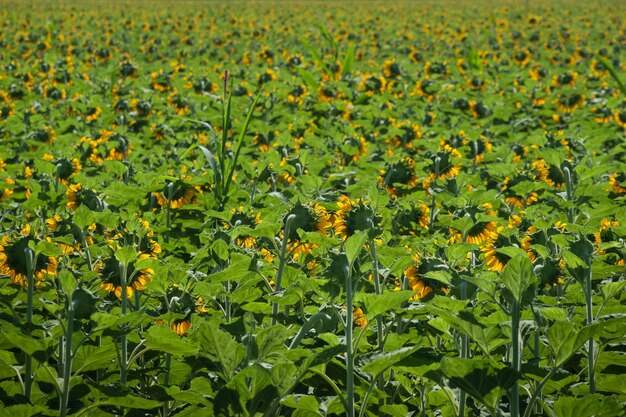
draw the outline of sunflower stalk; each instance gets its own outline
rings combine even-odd
[[[29,247],[24,249],[25,253],[27,276],[27,315],[26,319],[27,323],[27,331],[29,336],[30,336],[33,319],[33,309],[34,287],[34,274],[35,262],[36,262],[33,250]],[[32,357],[30,354],[26,354],[25,361],[24,395],[29,403],[31,399],[32,385],[33,381],[32,368]]]
[[[67,415],[67,411],[69,400],[71,375],[73,355],[72,354],[72,340],[73,332],[74,310],[71,298],[68,300],[67,317],[67,322],[65,328],[65,341],[64,356],[63,379],[62,396],[60,406],[60,417],[64,417]]]
[[[346,320],[345,324],[346,362],[346,417],[355,417],[354,378],[354,355],[352,343],[353,323],[352,310],[353,312],[353,301],[354,297],[352,285],[352,265],[345,265],[345,270],[344,272],[346,284]]]
[[[166,220],[166,231],[165,240],[168,244],[169,242],[171,222],[171,204],[173,193],[174,184],[173,182],[169,182],[167,186],[167,197]]]
[[[60,176],[60,172],[62,168],[62,166],[60,163],[56,165],[55,172],[55,181],[54,185],[55,189],[55,192],[58,193],[59,188]]]
[[[513,300],[511,307],[511,329],[512,333],[511,354],[511,358],[512,368],[519,374],[521,370],[520,343],[521,341],[520,324],[521,314],[520,305],[517,300]],[[511,417],[520,417],[519,390],[519,381],[516,381],[510,389],[511,409]]]
[[[127,369],[128,363],[127,359],[128,355],[127,348],[127,339],[126,330],[124,327],[120,339],[121,348],[120,361],[120,384],[125,385],[127,381]],[[127,263],[119,262],[121,289],[121,308],[122,316],[125,316],[127,311]]]
[[[296,217],[296,214],[291,214],[286,218],[280,253],[279,264],[276,277],[275,284],[275,293],[281,292],[282,286],[282,277],[284,269],[286,258],[286,252],[289,236],[292,229],[292,225]],[[277,321],[277,317],[279,305],[275,301],[272,306],[272,325],[276,325]]]
[[[571,173],[569,167],[563,167],[563,171],[565,175],[566,193],[566,198],[569,204],[571,203],[573,198],[573,186]],[[569,223],[573,223],[574,206],[568,208],[567,214]]]
[[[591,325],[594,321],[593,312],[593,303],[592,298],[593,294],[592,285],[592,273],[590,261],[588,260],[585,286],[586,286],[585,294],[586,304],[586,319],[587,325]],[[593,336],[589,338],[588,345],[588,382],[590,394],[595,394],[596,390],[595,372],[594,343]]]
[[[370,249],[370,253],[372,258],[373,266],[373,276],[375,292],[378,295],[382,295],[383,291],[380,281],[376,251],[374,239],[370,238],[369,243]],[[376,324],[377,336],[378,348],[379,352],[383,353],[384,343],[384,337],[383,316],[379,314],[376,318]],[[383,383],[383,376],[381,372],[376,381],[376,384],[379,389],[382,389]]]
[[[465,359],[469,358],[469,344],[468,337],[464,332],[460,336],[460,350],[459,354],[460,358]],[[461,389],[459,396],[459,417],[465,417],[466,397],[466,392]],[[467,300],[467,288],[468,284],[465,282],[460,283],[460,300]],[[472,255],[472,261],[475,259]]]

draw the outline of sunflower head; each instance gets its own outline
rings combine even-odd
[[[28,262],[35,261],[26,257],[34,255],[28,244],[34,239],[30,234],[26,233],[13,237],[5,235],[0,242],[0,274],[6,275],[10,277],[12,282],[21,286],[26,286],[28,282]],[[33,275],[39,282],[44,281],[49,276],[56,276],[58,262],[55,257],[38,256],[33,267]]]
[[[318,232],[326,235],[326,229],[332,226],[330,216],[325,209],[325,208],[318,203],[303,204],[298,201],[285,215],[283,219],[283,224],[286,223],[289,216],[293,215],[294,217],[289,231],[288,240],[294,242],[300,240],[297,230],[301,229],[305,232]]]
[[[94,268],[98,273],[102,279],[101,288],[110,293],[114,293],[118,299],[122,299],[121,273],[120,264],[114,257],[99,261]],[[146,290],[146,284],[151,280],[150,278],[154,271],[147,269],[136,270],[133,263],[128,266],[127,273],[127,277],[126,298],[132,298],[136,290]]]
[[[414,296],[409,299],[412,300],[420,300],[432,297],[435,293],[443,294],[447,294],[450,290],[440,282],[432,279],[426,278],[425,274],[430,271],[440,270],[442,267],[442,263],[439,259],[427,257],[419,260],[418,266],[413,265],[407,268],[404,272],[404,277],[409,288],[415,292]]]
[[[96,211],[102,211],[103,207],[103,203],[96,193],[96,192],[90,189],[86,189],[82,187],[82,184],[79,183],[75,184],[71,184],[66,191],[67,203],[66,202],[67,207],[74,211],[81,205],[84,205],[91,210]]]
[[[350,200],[347,196],[341,196],[338,202],[339,208],[333,226],[335,233],[345,239],[358,231],[365,231],[370,237],[374,237],[378,235],[382,232],[381,225],[382,217],[378,216],[372,207],[361,199],[354,201]]]
[[[417,231],[421,228],[428,230],[430,218],[430,208],[424,204],[420,204],[407,209],[398,211],[393,220],[392,226],[394,234],[407,235],[415,235]]]
[[[199,192],[198,188],[188,184],[180,180],[178,180],[165,186],[161,192],[155,192],[154,195],[160,207],[167,207],[169,199],[170,208],[180,208],[189,204],[195,204],[197,201]]]

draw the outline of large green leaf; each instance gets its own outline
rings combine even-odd
[[[344,246],[346,256],[350,265],[352,265],[362,250],[364,245],[368,238],[366,233],[362,231],[358,231],[353,235],[351,236],[345,241]]]
[[[532,301],[535,289],[539,283],[539,281],[534,272],[532,264],[527,255],[517,255],[508,262],[502,274],[502,281],[506,289],[505,294],[521,306],[526,305]]]
[[[389,352],[376,353],[365,356],[359,357],[359,365],[361,369],[374,377],[376,377],[398,362],[409,356],[419,348],[417,345],[412,347],[405,347]]]
[[[613,399],[598,395],[589,395],[581,398],[561,396],[555,402],[553,408],[557,417],[616,417],[625,415],[624,408],[620,403]]]
[[[415,293],[409,289],[404,291],[392,291],[381,294],[380,295],[374,294],[359,293],[355,298],[355,303],[361,303],[365,306],[367,319],[371,320],[379,315],[399,307],[411,297]]]
[[[217,364],[222,369],[223,377],[228,381],[232,380],[238,367],[246,356],[245,348],[234,340],[230,334],[220,329],[218,324],[214,321],[206,321],[200,325],[200,337],[202,353]]]
[[[513,369],[495,361],[479,359],[464,359],[460,358],[444,357],[441,362],[441,371],[453,387],[459,388],[467,393],[483,404],[493,413],[499,403],[501,398],[506,392],[515,383],[518,378],[518,374]]]
[[[152,326],[144,335],[146,342],[146,347],[152,350],[168,353],[178,356],[178,355],[183,356],[196,355],[199,351],[199,347],[194,345],[186,338],[178,336],[172,329],[162,326]]]
[[[577,330],[575,325],[571,322],[567,321],[555,322],[548,330],[547,335],[549,345],[554,354],[555,367],[560,367],[586,342],[595,334],[602,330],[601,324],[597,323],[589,325]]]

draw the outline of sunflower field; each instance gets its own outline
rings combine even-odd
[[[0,417],[63,416],[211,416],[626,417],[626,3],[618,1],[499,2],[175,1],[2,1],[0,10]]]

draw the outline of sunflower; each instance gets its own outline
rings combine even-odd
[[[388,79],[393,79],[398,78],[401,74],[401,69],[399,65],[394,58],[389,58],[391,59],[386,60],[383,65],[383,72],[384,76]]]
[[[66,184],[71,175],[78,173],[82,170],[82,165],[78,158],[73,158],[70,162],[66,158],[62,158],[52,162],[57,167],[56,172],[59,179],[61,183]]]
[[[380,225],[382,218],[376,214],[374,210],[361,198],[355,201],[351,201],[349,197],[342,195],[337,202],[339,209],[336,213],[332,227],[336,235],[341,237],[344,240],[358,231],[367,231],[369,236],[372,237],[380,233]]]
[[[268,82],[275,81],[277,80],[277,76],[275,71],[271,69],[267,69],[261,74],[257,75],[257,79],[260,85],[264,84]]]
[[[497,221],[477,221],[465,234],[465,240],[467,243],[480,244],[487,242],[495,237],[495,232],[497,228]]]
[[[441,263],[439,260],[432,258],[425,258],[420,260],[418,266],[411,266],[404,270],[404,276],[409,288],[415,292],[413,296],[408,300],[413,301],[418,301],[423,299],[434,293],[447,294],[450,290],[441,283],[441,282],[423,277],[428,272],[438,270]]]
[[[252,211],[241,206],[238,208],[231,208],[231,217],[230,222],[224,223],[225,228],[236,227],[241,225],[254,229],[257,225],[261,223],[260,213],[253,213]],[[236,241],[237,245],[247,249],[250,249],[254,247],[256,243],[256,239],[251,236],[238,236]]]
[[[151,72],[151,85],[152,89],[157,91],[162,92],[168,91],[171,87],[171,78],[169,74],[165,73],[160,68],[159,72]]]
[[[525,50],[520,50],[516,51],[513,55],[513,59],[518,66],[525,67],[530,61],[531,55],[529,50],[527,49],[523,49]]]
[[[172,183],[171,192],[171,198],[169,202],[170,208],[177,209],[189,204],[195,204],[198,199],[198,195],[200,192],[199,187],[195,187],[185,183],[185,182],[178,180]],[[159,206],[163,207],[167,207],[169,190],[167,186],[166,186],[163,191],[154,193],[154,197],[155,197]]]
[[[70,221],[65,219],[59,214],[55,214],[51,217],[46,219],[45,221],[48,231],[52,237],[59,237],[71,236],[74,240],[74,245],[62,242],[64,241],[59,242],[63,254],[72,254],[80,248],[82,239],[82,234],[78,228]],[[85,239],[86,243],[90,245],[93,244],[93,238],[86,234]],[[87,228],[88,231],[93,231],[96,227],[95,223]]]
[[[134,246],[139,255],[139,259],[156,259],[161,252],[161,247],[154,238],[154,233],[150,228],[149,222],[139,218],[138,223],[125,223],[121,229],[109,229],[104,231],[105,241],[110,248],[114,251],[121,248],[126,245]]]
[[[380,76],[364,73],[366,74],[362,74],[361,79],[357,87],[360,90],[365,90],[366,94],[370,96],[384,92],[387,89],[389,81],[385,78]]]
[[[354,307],[353,310],[353,318],[354,322],[358,327],[363,328],[367,326],[368,322],[367,318],[362,309],[362,308],[358,307]]]
[[[27,276],[28,272],[27,267],[26,251],[29,246],[29,242],[34,239],[29,235],[30,231],[30,227],[23,229],[19,236],[14,236],[4,235],[0,241],[0,274],[9,276],[13,283],[23,286],[28,286]],[[52,257],[39,256],[33,269],[33,276],[40,282],[44,281],[48,275],[52,277],[56,276],[58,263],[56,258]]]
[[[576,83],[579,74],[575,71],[568,71],[564,73],[559,75],[554,75],[551,83],[552,87],[561,87],[568,86],[573,87]]]
[[[626,113],[625,109],[620,111],[616,111],[614,114],[614,119],[618,126],[622,128],[626,129]]]
[[[427,190],[430,186],[431,182],[436,179],[440,180],[456,178],[460,172],[462,165],[459,163],[455,163],[455,159],[461,159],[462,155],[459,151],[448,144],[444,144],[442,150],[434,154],[432,154],[430,158],[432,162],[427,169],[429,172],[428,176],[425,180],[423,186]]]
[[[415,235],[418,228],[429,229],[430,213],[430,208],[422,202],[421,204],[414,206],[407,210],[399,210],[392,220],[392,226],[394,233],[402,235]]]
[[[176,320],[172,323],[171,327],[172,331],[173,329],[177,335],[181,336],[185,335],[190,328],[191,328],[191,324],[190,320],[186,319],[181,319],[183,320]]]
[[[304,99],[308,94],[307,88],[303,85],[298,84],[287,94],[287,103],[292,104],[298,105],[302,105]]]
[[[9,199],[14,192],[13,186],[15,182],[12,178],[7,178],[6,177],[5,182],[8,186],[0,188],[0,201],[5,201]]]
[[[548,164],[544,159],[538,159],[532,163],[532,167],[537,171],[537,175],[538,179],[553,187],[560,188],[562,187],[565,181],[565,177],[561,169],[553,165]]]
[[[89,189],[84,189],[80,183],[68,185],[69,186],[66,192],[67,201],[66,205],[70,210],[74,211],[82,204],[94,211],[101,211],[103,207],[102,201],[94,191]]]
[[[100,276],[102,280],[101,287],[104,291],[115,294],[118,299],[122,298],[121,276],[120,263],[113,257],[103,260],[98,261],[94,267],[94,269]],[[149,268],[138,270],[135,269],[134,264],[129,264],[127,271],[127,277],[126,298],[132,298],[135,291],[141,291],[146,289],[146,284],[151,281],[150,277],[154,274],[153,270]]]
[[[347,165],[348,163],[356,161],[366,154],[368,149],[368,143],[363,136],[350,136],[345,138],[344,139],[340,147],[338,148],[337,153],[341,161],[341,165]]]
[[[410,189],[415,187],[418,183],[418,179],[415,175],[415,162],[411,157],[406,157],[392,164],[387,164],[386,168],[380,172],[381,176],[378,177],[379,186],[385,187],[388,193],[392,198],[397,199],[398,195],[396,184],[399,184]]]
[[[532,192],[524,197],[519,195],[513,188],[517,185],[525,182],[529,182],[532,180],[525,175],[517,175],[511,179],[510,177],[506,177],[502,182],[501,192],[504,197],[505,202],[511,206],[518,208],[524,208],[538,201],[538,195],[536,192]]]
[[[569,95],[562,95],[558,98],[556,103],[558,108],[560,112],[568,114],[579,108],[583,106],[585,102],[585,96],[579,93],[574,93]]]
[[[423,98],[427,101],[431,101],[435,98],[435,94],[438,92],[438,87],[436,83],[432,79],[426,78],[417,82],[416,86],[413,90],[413,93],[418,95]]]
[[[471,158],[475,163],[479,163],[484,161],[484,155],[492,151],[492,145],[485,137],[481,135],[479,139],[472,141],[465,141],[464,144],[469,146],[468,158]]]
[[[448,75],[447,62],[435,62],[427,61],[424,67],[424,71],[429,77],[435,75],[441,75],[443,76]]]
[[[626,187],[623,186],[626,185],[626,174],[622,173],[614,173],[609,176],[609,183],[613,192],[614,193],[619,195],[626,194]]]
[[[593,235],[593,240],[597,246],[603,243],[614,241],[617,241],[620,237],[612,230],[620,226],[617,220],[606,219],[602,219],[600,227]]]
[[[414,147],[413,141],[422,138],[421,126],[417,124],[408,122],[408,121],[397,123],[392,119],[392,124],[394,128],[399,130],[400,132],[392,137],[393,138],[387,142],[392,146],[398,148],[413,149]]]
[[[89,123],[93,122],[98,119],[102,112],[101,108],[99,107],[91,107],[85,112],[84,117],[85,115],[85,120]]]
[[[497,251],[503,247],[510,246],[510,242],[505,236],[501,234],[503,228],[498,228],[497,232],[494,235],[481,249],[481,251],[484,255],[485,265],[489,271],[502,272],[508,262],[511,258],[507,255]]]
[[[302,204],[299,200],[285,215],[283,219],[283,224],[285,224],[290,215],[296,216],[291,224],[287,238],[288,244],[287,249],[292,255],[293,260],[297,262],[300,257],[304,257],[312,253],[312,250],[318,245],[306,242],[302,242],[298,233],[298,228],[309,233],[316,232],[326,236],[328,229],[332,227],[331,216],[321,204],[317,203]]]

